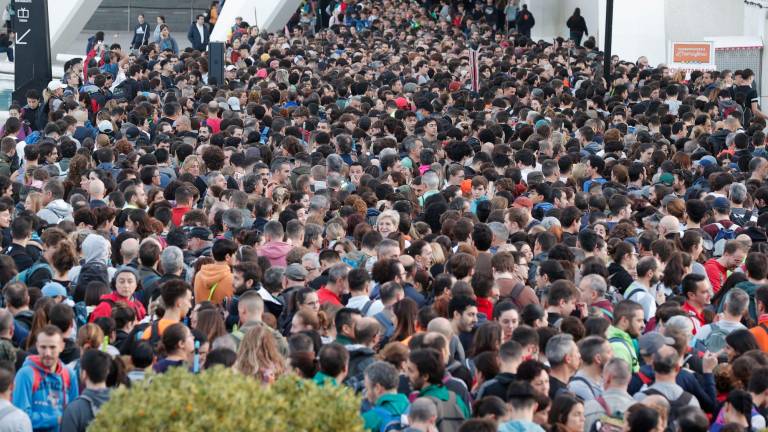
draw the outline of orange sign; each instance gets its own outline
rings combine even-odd
[[[694,63],[707,64],[712,63],[711,54],[711,44],[705,43],[690,43],[680,42],[672,44],[673,53],[672,60],[673,63]]]

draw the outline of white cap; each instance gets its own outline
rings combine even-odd
[[[62,89],[67,88],[65,84],[59,80],[52,80],[47,84],[47,89],[52,92],[58,89]]]
[[[107,120],[103,120],[98,123],[98,129],[102,132],[111,132],[113,131],[113,127],[111,122]]]
[[[227,71],[233,71],[237,70],[237,67],[234,65],[229,65],[224,69]]]
[[[239,99],[235,97],[232,97],[228,98],[227,103],[232,111],[239,111],[241,110],[240,103]]]

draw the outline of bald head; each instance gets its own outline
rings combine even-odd
[[[139,248],[140,245],[138,240],[134,238],[128,238],[121,244],[120,251],[121,255],[123,258],[123,263],[127,264],[138,256]]]
[[[378,337],[381,332],[381,326],[378,321],[378,320],[372,317],[358,319],[355,324],[355,334],[356,342],[362,345],[369,346],[375,345],[378,340]]]
[[[680,229],[680,225],[679,220],[674,216],[668,215],[665,216],[659,221],[658,228],[659,231],[662,236],[672,233],[679,233]]]
[[[427,329],[430,332],[436,332],[442,334],[446,339],[450,340],[453,335],[453,329],[451,323],[448,319],[442,317],[438,317],[429,322]]]
[[[98,179],[94,179],[89,182],[89,188],[88,192],[91,200],[99,200],[104,198],[105,191],[105,187],[102,181]]]

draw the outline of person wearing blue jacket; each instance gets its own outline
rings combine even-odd
[[[173,54],[178,55],[179,51],[178,45],[175,39],[171,36],[170,31],[168,26],[164,24],[161,27],[161,37],[159,43],[159,50],[164,51],[169,50],[173,52]]]
[[[61,418],[66,407],[69,403],[77,398],[79,394],[77,377],[59,359],[59,354],[64,350],[64,336],[58,327],[51,325],[46,325],[37,336],[36,347],[39,354],[27,357],[23,366],[16,375],[12,399],[13,405],[26,412],[30,417],[34,431],[59,431]]]

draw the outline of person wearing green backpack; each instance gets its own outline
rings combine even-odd
[[[383,432],[403,429],[402,416],[408,411],[409,401],[405,395],[397,392],[397,388],[399,381],[399,373],[393,365],[383,361],[378,361],[371,364],[365,369],[364,377],[367,401],[374,406],[363,414],[364,426],[366,430],[377,432]]]

